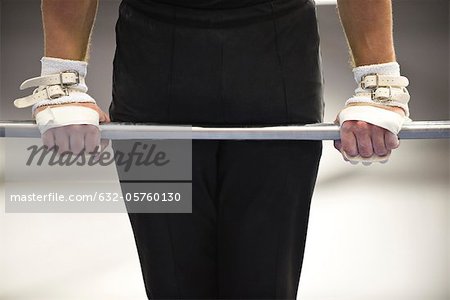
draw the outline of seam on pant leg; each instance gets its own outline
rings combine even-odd
[[[169,218],[170,216],[171,215],[166,213],[165,216],[166,221],[167,225],[168,237],[169,237],[170,245],[171,249],[170,250],[172,255],[174,279],[175,279],[175,283],[177,290],[178,298],[182,297],[181,294],[180,286],[178,276],[177,278],[176,261],[175,251],[174,248],[175,248],[173,244],[173,238]]]
[[[175,45],[175,38],[176,24],[175,22],[172,26],[171,48],[170,59],[168,77],[167,98],[168,105],[167,110],[168,119],[170,120],[171,118],[172,95],[173,76],[173,72]],[[176,9],[177,8],[173,7],[173,18],[176,19]]]
[[[286,117],[288,122],[291,122],[291,119],[289,113],[287,95],[286,83],[284,70],[283,66],[282,57],[280,52],[279,39],[278,29],[276,20],[276,16],[273,1],[270,2],[271,8],[272,20],[274,31],[275,39],[275,43],[277,58],[281,75],[282,82],[283,88],[283,92],[285,107],[285,111]]]
[[[305,258],[306,248],[308,236],[308,231],[310,224],[311,209],[313,196],[317,181],[320,163],[321,158],[322,154],[322,148],[323,146],[322,141],[310,141],[307,146],[310,150],[312,145],[318,145],[318,149],[316,153],[314,146],[311,151],[313,157],[317,159],[316,163],[313,168],[313,172],[311,172],[310,178],[313,178],[311,185],[309,185],[310,190],[309,197],[306,198],[309,203],[308,203],[306,212],[307,216],[304,220],[306,223],[303,240],[300,242],[304,245],[302,251],[300,254],[301,256],[300,267],[297,271],[297,276],[298,280],[296,280],[296,286],[293,287],[296,288],[298,295],[298,291],[304,264]],[[304,201],[304,199],[301,200]]]
[[[221,75],[220,82],[220,117],[221,121],[225,121],[227,118],[227,114],[224,109],[225,98],[224,93],[224,42],[223,37],[220,33],[221,31],[219,28],[218,33],[219,31],[220,54],[220,77]]]
[[[280,294],[278,280],[279,280],[278,275],[280,271],[279,272],[279,267],[280,243],[281,245],[280,238],[281,234],[280,234],[282,226],[281,225],[282,222],[278,222],[277,239],[277,243],[276,262],[276,271],[275,278],[274,283],[275,281],[275,293],[274,297],[277,299],[280,299]],[[285,173],[283,191],[287,191],[286,190],[288,179],[287,173]],[[286,292],[282,293],[285,294],[285,293]]]
[[[217,207],[216,233],[216,262],[217,266],[216,273],[216,277],[217,297],[221,299],[221,281],[220,256],[221,252],[220,250],[222,245],[220,231],[222,227],[221,220],[222,220],[221,216],[222,210],[220,200],[221,186],[222,180],[220,176],[220,159],[223,147],[224,141],[217,141],[216,160],[216,186],[215,195],[214,195]]]

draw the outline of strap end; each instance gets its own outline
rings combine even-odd
[[[15,107],[18,108],[25,108],[30,106],[33,105],[27,102],[28,101],[24,101],[24,98],[20,98],[15,100],[14,99],[14,103],[13,101]]]
[[[27,89],[34,86],[34,85],[31,84],[33,80],[34,82],[35,78],[31,78],[31,79],[26,80],[21,84],[19,88],[21,89],[19,90],[22,90]]]

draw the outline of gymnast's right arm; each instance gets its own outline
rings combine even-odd
[[[98,0],[67,0],[63,1],[57,0],[42,0],[42,15],[44,31],[45,56],[54,57],[80,61],[87,60],[89,41],[97,10]]]
[[[77,154],[83,151],[88,153],[95,151],[97,146],[100,146],[100,136],[99,123],[110,122],[108,115],[99,108],[93,98],[87,93],[86,76],[90,37],[97,12],[98,0],[42,0],[42,14],[44,34],[44,56],[41,60],[42,65],[41,76],[26,80],[20,88],[37,87],[31,96],[16,99],[14,103],[16,107],[25,107],[32,106],[32,114],[35,118],[41,132],[44,145],[50,147],[57,146],[59,153],[67,151]]]

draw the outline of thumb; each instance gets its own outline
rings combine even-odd
[[[339,114],[338,112],[334,121],[335,126],[336,125],[340,125],[340,120],[339,119],[340,111]]]
[[[110,119],[109,115],[106,113],[102,111],[99,111],[99,122],[102,123],[107,123],[111,122]]]

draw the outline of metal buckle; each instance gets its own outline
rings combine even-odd
[[[65,96],[69,96],[69,89],[66,87],[63,88],[63,89]]]
[[[79,72],[75,70],[68,70],[66,71],[60,72],[59,75],[60,79],[61,87],[64,87],[78,85],[80,83],[80,79]],[[63,74],[68,74],[66,73],[71,73],[76,75],[76,82],[74,83],[69,84],[63,83]]]
[[[65,95],[65,96],[69,96],[69,91],[67,87],[62,87],[62,89],[64,92],[64,94],[57,94],[51,95],[49,92],[49,88],[53,86],[47,86],[43,89],[45,89],[47,95],[47,99],[54,100],[59,98]]]
[[[55,99],[51,97],[49,91],[49,86],[45,86],[44,90],[45,89],[47,95],[47,99]]]
[[[392,101],[392,87],[391,86],[385,87],[383,87],[389,90],[389,94],[388,97],[384,97],[380,98],[379,97],[375,97],[376,92],[378,89],[378,88],[371,91],[371,100],[375,102],[381,102],[386,103],[384,102]]]
[[[375,88],[376,90],[379,86],[379,74],[377,73],[369,73],[371,74],[367,74],[362,77],[361,83],[361,87],[362,89],[366,89],[365,81],[366,77],[371,76],[375,76],[376,78],[376,84]]]

